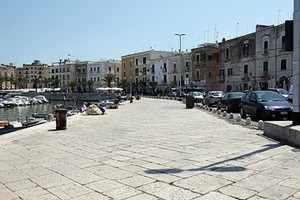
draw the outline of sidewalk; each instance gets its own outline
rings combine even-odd
[[[185,104],[175,100],[151,99],[144,98],[140,100],[129,103],[114,110],[108,110],[108,115],[94,116],[87,116],[79,115],[68,118],[67,130],[55,131],[56,124],[52,122],[1,136],[0,141],[0,200],[19,199],[36,199],[41,200],[63,199],[80,200],[93,199],[97,200],[106,199],[148,200],[155,199],[184,199],[209,200],[222,199],[226,200],[235,199],[249,199],[253,200],[272,199],[284,199],[295,200],[300,199],[300,151],[289,146],[279,144],[262,136],[262,131],[247,128],[229,123],[222,119],[198,109],[185,109]]]

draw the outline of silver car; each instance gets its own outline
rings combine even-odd
[[[211,91],[207,92],[204,98],[204,104],[210,106],[215,105],[219,104],[218,103],[221,99],[224,93],[225,92],[219,91]]]

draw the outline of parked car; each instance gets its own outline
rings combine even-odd
[[[268,90],[277,92],[287,99],[288,99],[288,91],[282,88],[269,88]]]
[[[293,107],[291,103],[287,101],[284,97],[277,92],[271,91],[250,91],[252,92],[245,93],[241,100],[240,107],[240,113],[242,117],[246,117],[246,115],[250,115],[257,118],[258,119],[268,119],[276,117],[279,118],[286,118],[291,119],[291,116]]]
[[[194,91],[195,92],[191,92],[190,95],[192,95],[194,97],[195,103],[202,103],[203,99],[204,99],[203,94],[202,92]]]
[[[288,101],[292,103],[293,101],[293,85],[291,85],[289,89],[288,96]]]
[[[223,92],[221,91],[208,91],[205,95],[204,100],[204,104],[209,106],[216,105],[217,105],[223,94]]]
[[[218,103],[218,110],[221,109],[225,109],[227,113],[231,112],[232,111],[239,111],[239,105],[241,101],[241,99],[245,93],[243,92],[232,91],[230,92],[225,92],[222,97],[220,101]]]

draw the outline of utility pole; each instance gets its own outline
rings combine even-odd
[[[300,0],[294,0],[294,11],[293,16],[294,30],[293,37],[294,42],[293,47],[293,125],[300,125],[300,73],[300,44],[300,36],[299,38],[300,30]]]
[[[180,90],[180,96],[182,96],[182,83],[183,79],[182,74],[182,67],[183,69],[182,64],[182,58],[181,43],[181,37],[186,35],[183,33],[178,33],[174,35],[179,36],[179,40],[180,46],[179,50],[180,60],[180,83],[179,81],[180,86],[179,84]]]

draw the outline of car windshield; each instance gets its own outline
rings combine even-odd
[[[258,99],[258,101],[285,101],[284,97],[281,95],[275,92],[264,92],[260,93],[257,93]]]
[[[242,96],[246,93],[240,92],[233,92],[228,94],[228,98],[242,98]]]
[[[194,91],[193,96],[202,96],[204,94],[200,92],[195,92]]]
[[[280,94],[288,94],[287,90],[283,89],[277,89]]]
[[[216,91],[214,92],[209,93],[214,96],[222,96],[223,94],[223,92]]]

